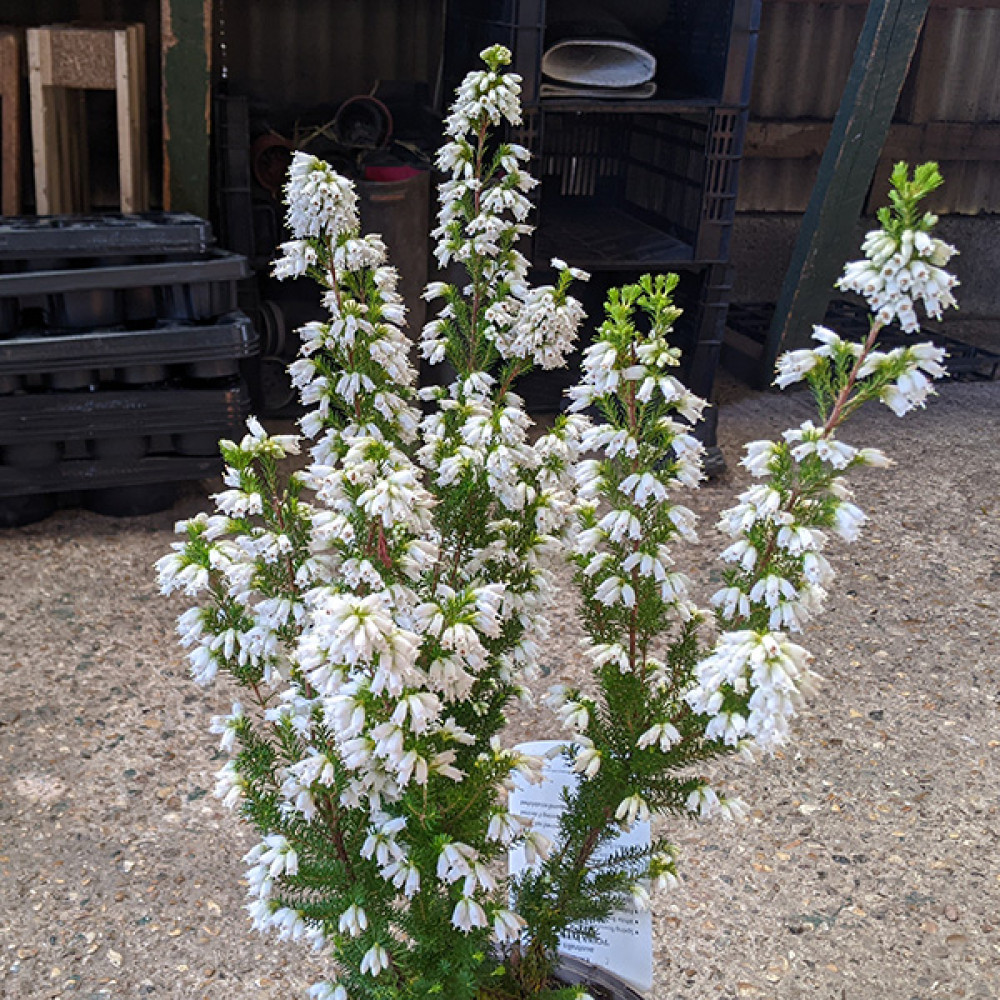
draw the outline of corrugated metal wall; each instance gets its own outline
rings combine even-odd
[[[337,104],[350,96],[369,92],[377,80],[419,80],[434,85],[440,57],[443,0],[259,0],[215,0],[222,53],[231,90],[280,108]]]
[[[221,44],[230,89],[279,109],[337,104],[351,95],[369,91],[377,80],[406,79],[436,84],[445,0],[215,0]],[[739,207],[740,211],[802,212],[808,202],[832,118],[836,112],[865,14],[867,0],[764,0],[746,153],[741,172]],[[942,210],[970,214],[1000,210],[1000,0],[933,0],[888,143],[872,198],[881,200],[889,165],[894,158],[937,158],[948,179],[940,201]],[[159,157],[159,0],[5,0],[2,21],[25,25],[73,20],[146,22],[152,164],[155,173]]]
[[[937,201],[940,211],[970,214],[1000,210],[1000,0],[933,0],[872,191],[872,200],[882,202],[891,162],[900,159],[938,159],[948,182]],[[745,211],[802,212],[807,204],[832,120],[836,112],[866,12],[865,0],[810,2],[802,0],[764,0],[746,154],[741,171],[739,209]]]

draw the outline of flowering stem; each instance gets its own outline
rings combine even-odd
[[[334,292],[339,314],[342,306],[342,299],[335,266],[333,262],[334,252],[333,240],[332,238],[327,241],[327,250],[329,257],[328,269],[330,288]]]
[[[520,365],[520,361],[516,361],[512,366],[503,383],[497,395],[497,400],[503,400],[509,390],[515,379],[527,371],[527,364],[523,369]]]
[[[471,255],[469,270],[473,281],[473,296],[470,310],[469,343],[469,372],[476,371],[478,366],[476,355],[478,344],[478,331],[482,292],[481,285],[481,266],[471,267],[477,256],[473,251]],[[480,122],[477,135],[477,145],[474,170],[475,186],[473,197],[473,219],[479,216],[481,205],[481,188],[483,161],[487,131],[487,125],[485,117]]]
[[[379,559],[387,569],[392,569],[393,565],[391,557],[388,548],[385,532],[383,526],[379,523],[378,528],[377,550]]]
[[[602,832],[607,831],[607,825],[612,815],[611,807],[609,806],[604,809],[603,822],[599,825],[595,825],[590,831],[578,850],[573,863],[574,870],[582,872],[597,846]]]
[[[829,436],[842,420],[842,414],[857,381],[858,373],[885,325],[875,318],[871,322],[871,328],[862,350],[850,372],[845,386],[838,395],[833,408],[824,426],[822,433],[824,437]]]
[[[319,809],[326,819],[331,839],[348,878],[352,883],[356,881],[349,854],[346,847],[340,825],[339,816],[336,805],[331,799],[323,797],[318,804]]]
[[[456,545],[452,562],[450,584],[454,586],[458,572],[468,530],[470,519],[467,517],[463,522],[463,526]]]
[[[266,510],[273,511],[275,519],[281,533],[287,536],[288,526],[284,514],[284,505],[279,501],[275,478],[275,471],[272,464],[262,464],[262,470],[264,474],[264,482],[269,492],[268,498],[271,502],[264,506]],[[301,595],[296,580],[295,567],[292,552],[287,552],[284,561],[288,578],[287,590],[297,598]]]
[[[885,324],[873,318],[868,336],[848,375],[844,385],[836,397],[833,407],[822,429],[821,435],[824,439],[830,437],[846,416],[852,392],[857,382],[859,372]],[[755,567],[756,577],[763,578],[770,566],[777,545],[778,529],[777,524],[771,524],[766,546],[759,562]],[[798,483],[792,489],[786,501],[782,504],[781,512],[791,514],[803,495],[802,484]],[[739,627],[747,620],[748,616],[738,615],[731,620],[729,627],[734,629]]]
[[[262,711],[266,711],[268,702],[267,697],[263,695],[256,681],[250,680],[250,685],[258,704]]]
[[[637,565],[631,570],[631,580],[634,602],[631,609],[629,633],[629,660],[633,673],[637,668],[637,651],[639,608],[638,604],[639,582],[639,570]],[[635,382],[630,380],[627,401],[629,432],[632,438],[637,441],[639,437],[636,392]],[[638,362],[635,339],[630,343],[631,365],[635,366]],[[640,458],[638,451],[632,461],[632,472],[637,473],[640,468]],[[638,552],[641,540],[636,538],[631,545],[633,553]]]

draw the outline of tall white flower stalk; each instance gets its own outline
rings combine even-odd
[[[891,206],[878,213],[882,228],[867,235],[864,244],[866,260],[846,264],[840,287],[855,288],[857,275],[881,267],[897,276],[879,292],[860,287],[872,310],[869,333],[863,343],[844,341],[831,330],[817,326],[812,335],[818,346],[784,355],[778,362],[776,384],[782,387],[805,379],[817,402],[817,418],[785,431],[780,440],[749,442],[742,463],[759,482],[740,495],[738,504],[723,513],[719,526],[731,541],[723,553],[725,586],[711,598],[722,633],[710,655],[698,664],[696,686],[685,695],[691,707],[712,717],[710,732],[733,744],[745,736],[768,749],[787,741],[789,720],[814,678],[808,653],[794,638],[822,609],[835,574],[824,553],[831,534],[851,543],[859,538],[866,516],[853,502],[846,474],[860,466],[888,467],[892,462],[877,448],[854,446],[837,435],[850,415],[868,401],[879,400],[900,416],[925,403],[935,380],[945,376],[944,351],[930,342],[878,351],[878,336],[895,317],[907,333],[919,329],[918,306],[937,319],[943,306],[956,304],[949,291],[958,281],[940,269],[956,251],[930,234],[937,218],[920,210],[920,202],[943,182],[935,163],[918,166],[911,179],[907,165],[898,163],[892,174]]]
[[[556,846],[547,860],[522,876],[516,888],[516,909],[526,918],[530,934],[515,963],[525,993],[543,990],[561,934],[586,930],[629,899],[646,905],[648,879],[661,886],[676,881],[674,850],[664,838],[655,839],[649,849],[607,850],[620,830],[661,811],[681,811],[702,783],[689,775],[675,779],[668,771],[684,768],[716,753],[704,736],[704,723],[682,700],[692,681],[692,665],[701,615],[689,597],[690,581],[676,566],[675,542],[696,542],[694,513],[681,502],[681,492],[701,481],[702,444],[690,433],[706,405],[675,377],[681,353],[667,339],[680,312],[671,301],[677,275],[646,276],[635,284],[612,290],[596,340],[584,353],[582,382],[571,392],[574,410],[597,410],[601,419],[584,431],[581,447],[593,455],[577,463],[578,527],[572,549],[595,691],[554,689],[548,698],[571,737],[565,754],[581,780],[569,797]]]
[[[499,46],[483,54],[487,67],[465,78],[446,123],[446,141],[436,161],[448,178],[440,187],[435,256],[440,266],[458,275],[454,282],[432,282],[424,297],[441,305],[422,333],[421,351],[430,364],[449,364],[454,374],[449,385],[420,390],[423,400],[435,405],[421,427],[423,445],[417,453],[441,504],[441,579],[453,588],[480,577],[505,580],[501,619],[521,635],[509,654],[510,672],[533,659],[545,626],[538,600],[551,584],[541,556],[559,540],[571,508],[571,471],[582,423],[578,418],[559,418],[553,431],[529,445],[530,422],[521,399],[512,389],[518,377],[535,367],[560,367],[573,346],[583,311],[567,291],[572,280],[587,275],[554,260],[558,276],[555,286],[532,287],[527,280],[527,261],[516,247],[519,236],[528,232],[529,192],[536,183],[524,169],[530,153],[516,144],[495,141],[497,128],[520,123],[519,77],[501,71],[510,54]]]
[[[843,444],[835,432],[866,399],[878,398],[900,413],[922,403],[942,370],[940,352],[927,344],[880,353],[874,343],[888,316],[880,311],[865,345],[850,344],[820,329],[817,348],[781,359],[778,383],[808,379],[820,403],[819,420],[749,447],[745,463],[760,480],[724,518],[726,585],[714,598],[719,639],[703,650],[705,618],[693,602],[675,543],[695,541],[694,516],[681,497],[700,480],[701,446],[690,431],[705,405],[675,377],[680,354],[669,344],[676,276],[648,277],[613,293],[568,414],[538,436],[514,387],[519,375],[564,363],[583,315],[568,288],[585,274],[554,260],[555,284],[532,287],[516,240],[528,230],[528,153],[498,136],[519,120],[518,79],[502,71],[511,54],[495,46],[462,85],[446,124],[435,253],[447,279],[427,287],[437,311],[420,336],[420,350],[430,365],[447,363],[446,384],[417,390],[396,274],[378,237],[360,235],[355,188],[320,159],[296,153],[286,189],[290,236],[274,269],[278,278],[308,277],[322,286],[325,317],[302,328],[302,351],[290,371],[307,411],[300,424],[310,454],[289,477],[280,468],[302,445],[297,435],[269,435],[253,417],[241,442],[221,442],[226,472],[212,512],[178,524],[182,540],[157,564],[162,588],[194,599],[177,625],[197,682],[227,675],[242,689],[230,712],[211,721],[228,761],[218,772],[217,795],[255,827],[260,840],[246,855],[249,916],[257,928],[328,953],[332,974],[309,991],[314,1000],[572,999],[583,987],[554,988],[552,976],[560,934],[587,931],[627,899],[646,906],[650,888],[677,882],[675,851],[660,835],[648,847],[606,852],[618,830],[660,813],[737,815],[740,810],[697,772],[699,763],[754,742],[768,748],[787,739],[789,717],[811,677],[808,654],[792,638],[818,610],[833,574],[822,550],[833,532],[852,540],[863,520],[840,479],[854,465],[887,463],[878,451]],[[544,761],[503,746],[501,733],[510,701],[523,692],[545,639],[551,556],[568,553],[576,565],[594,689],[553,692],[550,699],[568,732],[567,755],[579,777],[554,844],[507,806],[515,777],[538,781]],[[921,167],[913,182],[896,171],[897,210],[865,245],[880,262],[893,239],[891,310],[909,323],[906,303],[945,306],[944,249],[914,205],[935,183],[936,171]],[[515,883],[504,877],[504,861],[515,847],[534,865]]]

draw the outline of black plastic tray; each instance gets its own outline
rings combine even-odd
[[[0,396],[0,446],[21,446],[33,442],[125,437],[133,434],[148,435],[166,433],[200,432],[209,428],[241,425],[249,406],[245,387],[190,389],[158,388],[111,391]]]
[[[0,220],[0,260],[18,260],[78,257],[108,257],[142,255],[199,254],[208,250],[214,242],[210,224],[205,220],[187,213],[159,213],[135,215],[8,217]]]
[[[25,469],[0,466],[0,498],[150,484],[202,479],[217,474],[222,468],[222,460],[218,457],[197,457],[158,455],[134,460],[111,461],[89,460],[64,461],[35,469]]]
[[[249,318],[240,312],[222,318],[221,322],[206,326],[165,324],[149,330],[131,331],[104,331],[56,336],[46,335],[20,336],[7,340],[0,340],[0,393],[11,392],[23,387],[20,376],[61,372],[80,372],[90,377],[96,369],[185,365],[185,373],[194,377],[214,377],[204,363],[242,359],[255,355],[259,349],[259,336]],[[199,366],[206,369],[206,375],[199,376]]]
[[[191,259],[28,271],[0,274],[0,337],[10,337],[40,325],[53,331],[94,330],[123,326],[135,329],[154,326],[158,321],[205,323],[238,308],[237,283],[251,274],[247,259],[237,254],[215,250]]]
[[[239,280],[250,275],[250,269],[245,257],[222,250],[213,250],[195,259],[164,262],[32,271],[0,275],[0,297],[19,297],[101,289],[124,289],[142,287]]]

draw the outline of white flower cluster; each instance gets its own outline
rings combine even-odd
[[[859,369],[859,378],[879,377],[883,373],[889,373],[890,379],[880,388],[879,399],[900,417],[916,407],[923,407],[928,396],[934,393],[932,381],[946,376],[947,372],[943,365],[946,355],[945,350],[929,342],[910,346],[896,348],[887,352],[871,351]]]
[[[456,98],[445,123],[446,133],[450,136],[464,136],[483,127],[483,115],[488,124],[495,127],[506,121],[515,126],[521,122],[520,91],[521,78],[515,73],[501,72],[500,67],[510,63],[512,53],[502,46],[493,46],[489,58],[492,65],[485,69],[468,73],[456,90]]]
[[[631,385],[635,387],[635,398],[638,404],[661,403],[693,425],[700,420],[707,403],[684,386],[669,370],[679,365],[679,351],[667,343],[667,330],[656,330],[636,343],[634,356],[606,338],[599,338],[583,352],[583,377],[568,393],[572,401],[570,409],[578,412],[592,407],[602,399],[609,398]],[[610,458],[627,445],[631,458],[637,454],[638,442],[629,443],[620,431],[607,442]],[[690,468],[699,466],[698,449],[683,449],[696,461],[684,463]]]
[[[722,634],[711,655],[698,664],[697,685],[687,695],[689,703],[697,711],[712,716],[705,735],[735,746],[748,736],[765,749],[786,743],[788,735],[788,721],[795,713],[804,692],[816,678],[809,667],[810,656],[804,648],[792,642],[780,631],[739,630]],[[725,709],[724,689],[746,698],[746,710]]]
[[[776,364],[776,377],[774,382],[781,390],[807,377],[809,373],[822,367],[830,361],[848,357],[856,359],[861,355],[863,348],[861,344],[842,340],[834,331],[818,325],[813,327],[812,339],[817,341],[820,346],[816,348],[798,350],[787,352],[779,357]]]
[[[435,254],[441,268],[453,260],[465,262],[482,257],[484,287],[495,287],[502,279],[523,284],[528,262],[519,254],[510,251],[511,238],[531,230],[524,222],[532,207],[526,193],[538,184],[523,167],[530,157],[528,149],[512,143],[503,146],[495,164],[483,163],[490,154],[484,146],[488,130],[504,122],[514,125],[520,123],[520,81],[516,75],[487,70],[470,74],[461,86],[445,124],[446,141],[437,154],[437,168],[451,177],[439,187],[438,227],[431,232],[438,241]],[[500,60],[510,60],[510,52],[495,46]]]
[[[954,302],[945,265],[954,250],[920,230],[873,234],[841,283],[865,294],[877,314],[867,343],[853,344],[818,326],[815,347],[779,359],[777,384],[810,381],[822,417],[748,446],[742,464],[756,480],[722,516],[724,583],[711,598],[721,633],[707,654],[699,653],[703,620],[671,550],[676,538],[697,542],[695,515],[676,495],[701,481],[703,447],[691,431],[706,404],[675,377],[680,353],[666,339],[679,312],[670,299],[677,276],[648,276],[613,293],[569,410],[537,436],[513,381],[532,367],[554,368],[570,353],[584,311],[567,289],[587,275],[556,259],[554,285],[533,288],[515,242],[529,227],[527,150],[489,140],[495,126],[519,122],[518,79],[501,71],[511,54],[496,46],[483,54],[488,69],[468,76],[447,119],[436,255],[441,265],[464,268],[466,284],[431,283],[424,297],[441,305],[420,336],[424,358],[454,367],[451,384],[417,389],[398,281],[380,237],[360,235],[354,187],[317,158],[296,153],[286,189],[290,233],[274,272],[280,278],[308,276],[321,283],[326,318],[303,326],[300,356],[289,371],[307,411],[300,424],[311,445],[309,461],[283,486],[277,462],[299,451],[298,437],[269,435],[253,417],[241,442],[222,442],[225,470],[214,512],[178,524],[182,540],[158,564],[161,589],[197,599],[177,623],[196,681],[207,684],[223,670],[244,686],[244,698],[211,725],[229,759],[217,774],[216,795],[254,821],[262,838],[246,856],[249,909],[255,927],[333,950],[352,991],[392,996],[425,959],[440,964],[442,928],[461,934],[478,966],[488,944],[532,943],[512,897],[561,934],[560,879],[602,901],[629,892],[640,909],[649,905],[649,888],[676,885],[675,857],[663,843],[605,867],[600,881],[566,869],[568,856],[588,862],[615,834],[666,809],[738,820],[746,808],[683,770],[728,748],[775,747],[786,741],[794,710],[815,679],[809,653],[792,638],[821,610],[834,574],[824,552],[833,534],[854,542],[865,520],[842,479],[854,466],[890,464],[882,452],[841,442],[835,433],[850,410],[875,397],[900,414],[922,404],[943,372],[943,351],[929,344],[875,351],[877,332],[894,318],[916,330],[916,302],[934,317]],[[570,737],[565,750],[578,783],[558,848],[508,806],[515,779],[541,781],[543,760],[502,746],[499,736],[507,707],[538,660],[554,583],[549,557],[568,548],[577,567],[597,696],[555,688],[548,699]],[[498,860],[521,848],[533,874],[509,883],[496,875]],[[903,219],[935,177],[927,168],[896,200]],[[332,980],[311,987],[313,1000],[349,1000],[346,986]],[[455,982],[472,983],[470,967],[456,964]],[[631,719],[624,745],[612,723]]]
[[[520,637],[502,659],[503,670],[512,677],[533,660],[548,625],[542,611],[551,589],[551,577],[544,560],[566,530],[572,510],[573,467],[584,422],[575,417],[559,420],[551,432],[532,439],[532,425],[521,398],[509,388],[514,372],[559,366],[572,348],[583,313],[579,303],[565,292],[571,279],[587,276],[557,260],[552,263],[560,275],[556,286],[533,288],[527,280],[528,261],[513,247],[518,237],[530,229],[524,221],[532,205],[526,195],[536,183],[522,166],[530,156],[525,148],[507,142],[494,150],[485,141],[490,128],[502,122],[519,123],[518,77],[497,71],[511,56],[499,45],[483,54],[491,69],[470,75],[460,89],[446,125],[448,139],[438,155],[438,167],[452,175],[440,188],[436,256],[442,267],[455,261],[467,270],[469,284],[462,289],[444,282],[431,282],[424,298],[443,303],[422,332],[421,353],[432,365],[450,359],[458,373],[449,386],[422,389],[422,399],[437,405],[422,422],[418,457],[435,489],[481,497],[485,516],[481,525],[461,527],[461,537],[447,540],[462,552],[454,560],[449,582],[456,587],[484,578],[508,581],[499,613],[501,625],[516,621]],[[498,356],[513,365],[502,378],[487,370]]]
[[[869,382],[877,387],[877,398],[901,417],[914,408],[924,406],[928,396],[934,393],[932,380],[943,378],[948,373],[942,364],[947,354],[943,349],[929,342],[895,348],[888,351],[866,350],[863,344],[843,340],[831,330],[821,326],[815,326],[812,336],[821,345],[816,348],[791,351],[781,356],[777,363],[775,384],[782,388],[799,381],[827,374],[831,363],[860,362],[855,375],[859,382]]]
[[[702,477],[703,445],[689,431],[707,405],[674,376],[679,354],[666,340],[677,311],[666,311],[668,287],[650,284],[644,288],[635,286],[615,306],[629,304],[621,315],[612,308],[594,343],[584,352],[582,381],[571,390],[572,410],[598,408],[606,421],[588,426],[581,439],[581,450],[594,454],[577,463],[577,490],[580,525],[573,542],[573,553],[585,594],[603,631],[621,635],[618,641],[587,641],[586,652],[599,676],[631,676],[648,690],[648,726],[637,739],[637,750],[667,755],[683,741],[671,718],[677,703],[670,693],[671,670],[648,651],[671,628],[687,628],[699,615],[689,596],[690,580],[676,568],[670,544],[676,537],[697,542],[694,512],[676,500],[678,489],[697,487]],[[570,749],[573,770],[586,780],[599,779],[608,763],[606,755],[614,751],[605,743],[596,746],[599,730],[589,735],[592,719],[614,712],[615,684],[603,689],[608,702],[602,709],[580,693],[554,689],[548,698],[565,727],[573,733]],[[625,829],[650,818],[653,808],[640,788],[624,786],[613,814],[616,824]],[[647,876],[654,886],[666,887],[677,882],[673,859],[650,860]],[[638,302],[649,314],[652,331],[639,333],[630,311]],[[648,904],[647,885],[637,882],[633,890],[637,905]]]
[[[454,765],[456,749],[474,740],[449,714],[449,706],[461,702],[491,663],[487,645],[499,635],[501,615],[520,612],[527,624],[536,615],[530,592],[508,603],[503,585],[489,584],[457,591],[440,582],[426,601],[398,578],[420,579],[433,565],[439,553],[427,541],[429,500],[401,453],[381,438],[340,434],[331,428],[324,439],[332,454],[348,448],[337,466],[313,466],[302,478],[315,489],[319,505],[312,510],[311,553],[297,575],[298,598],[279,606],[254,588],[262,572],[260,549],[247,531],[236,545],[219,537],[231,519],[199,517],[179,527],[204,547],[205,565],[194,583],[183,555],[175,552],[160,562],[161,587],[197,593],[212,585],[227,587],[231,618],[247,623],[247,629],[223,628],[218,619],[196,607],[180,618],[184,642],[198,644],[191,658],[198,680],[207,681],[221,667],[259,666],[261,681],[279,687],[276,705],[265,713],[270,722],[295,731],[300,757],[281,771],[282,810],[307,822],[323,821],[320,803],[346,769],[349,779],[338,795],[338,806],[371,815],[370,831],[360,853],[405,900],[417,893],[425,876],[410,855],[405,818],[385,813],[411,783],[424,786],[436,776],[455,783],[467,776]],[[247,855],[250,910],[256,928],[322,946],[329,931],[299,909],[276,901],[278,883],[298,875],[300,858],[284,834],[273,833]],[[473,847],[456,842],[443,848],[435,874],[446,886],[463,880],[452,922],[462,931],[487,926],[487,903],[497,884]],[[503,848],[526,839],[534,850],[540,842],[507,813],[490,817],[488,836]],[[242,804],[248,785],[232,760],[219,772],[217,793],[231,807]],[[236,704],[231,715],[212,721],[224,750],[233,753],[245,711]],[[524,921],[506,909],[490,907],[493,932],[501,942],[518,935]],[[365,910],[352,906],[340,917],[337,933],[354,937],[368,931]],[[375,941],[366,954],[364,971],[374,976],[389,967],[387,946]],[[294,622],[299,632],[289,663],[277,670],[280,633]],[[255,431],[246,440],[254,454],[282,452],[286,446]],[[377,542],[359,556],[357,523],[368,524]],[[489,767],[504,756],[497,743]],[[236,445],[236,465],[248,455]],[[231,466],[226,476],[239,480],[241,473]],[[525,770],[527,763],[512,760],[510,766]],[[275,548],[278,564],[288,553]]]
[[[286,223],[296,240],[304,240],[308,237],[334,239],[344,233],[356,230],[359,223],[356,193],[352,184],[321,159],[300,151],[294,154],[285,191],[285,201],[287,206]]]
[[[806,378],[825,406],[823,427],[808,421],[784,433],[782,440],[748,443],[742,464],[762,482],[741,493],[738,505],[722,513],[720,528],[732,540],[721,556],[730,565],[726,584],[711,599],[724,630],[711,654],[696,666],[696,684],[685,695],[690,706],[711,717],[707,734],[735,746],[747,737],[768,749],[787,741],[788,725],[802,692],[813,680],[806,651],[787,639],[821,611],[834,573],[823,553],[829,529],[850,543],[858,539],[865,517],[842,480],[846,470],[859,465],[886,467],[890,461],[876,448],[857,448],[837,439],[836,429],[849,411],[868,399],[877,398],[901,416],[925,402],[934,380],[945,375],[943,350],[929,343],[882,351],[873,349],[880,329],[898,316],[905,331],[918,329],[915,303],[921,303],[929,316],[938,318],[943,307],[956,304],[949,290],[957,282],[942,269],[955,250],[927,233],[904,228],[898,241],[886,228],[869,234],[863,245],[867,260],[848,265],[840,285],[865,295],[875,316],[865,344],[845,341],[826,327],[813,328],[818,347],[790,352],[778,359],[776,383],[782,388]],[[897,211],[910,215],[918,197],[903,170],[899,171]]]
[[[957,252],[954,247],[922,230],[904,229],[898,239],[882,228],[868,233],[862,245],[865,259],[848,263],[836,287],[858,293],[865,298],[880,324],[888,325],[897,318],[904,332],[911,333],[921,329],[915,303],[921,303],[928,317],[940,320],[943,309],[956,306],[956,302],[951,290],[958,285],[958,279],[943,269]]]
[[[676,364],[676,352],[665,347],[666,331],[655,331],[650,338],[624,345],[602,336],[584,352],[582,381],[571,392],[573,410],[581,410],[621,392],[631,400],[632,419],[621,426],[611,422],[589,424],[580,441],[581,452],[596,452],[600,457],[579,461],[575,474],[582,526],[575,536],[574,551],[583,574],[593,588],[593,599],[609,608],[633,609],[641,598],[638,588],[660,603],[663,615],[687,621],[695,610],[688,597],[689,579],[675,570],[668,543],[674,534],[696,542],[693,511],[672,499],[678,487],[695,487],[702,478],[703,446],[674,415],[693,422],[700,418],[705,402],[689,391],[668,370]],[[640,440],[639,426],[647,427],[646,440]],[[654,435],[648,435],[649,424],[655,424]]]
[[[557,259],[552,262],[560,277],[556,286],[532,287],[527,280],[528,261],[513,247],[518,237],[532,231],[526,220],[532,206],[527,194],[537,183],[524,168],[531,154],[517,143],[505,143],[495,153],[485,146],[486,130],[505,121],[513,126],[520,122],[519,77],[491,69],[470,75],[460,89],[445,125],[447,140],[437,156],[437,167],[451,177],[439,187],[438,226],[431,232],[436,241],[435,257],[442,268],[454,261],[466,265],[473,283],[465,291],[473,301],[474,323],[484,320],[483,331],[503,359],[521,359],[550,370],[563,364],[574,343],[577,329],[584,316],[580,303],[565,293],[570,279],[587,280],[587,275]],[[449,337],[454,337],[460,290],[442,282],[433,282],[426,291],[428,300],[443,299],[444,304],[422,333],[421,353],[433,364],[446,358]],[[497,45],[489,57],[497,67],[510,61],[510,52]]]
[[[807,502],[769,481],[754,485],[739,495],[739,504],[723,512],[718,526],[733,540],[721,555],[731,568],[728,585],[715,592],[711,600],[726,628],[711,654],[697,665],[695,686],[686,693],[687,702],[698,711],[713,716],[707,733],[734,746],[746,737],[769,749],[787,740],[788,726],[804,688],[813,680],[805,651],[788,640],[786,632],[802,632],[807,622],[822,610],[834,573],[823,553],[829,535],[815,523],[822,510],[833,531],[847,541],[855,541],[866,518],[840,477],[848,468],[861,465],[886,467],[888,460],[878,449],[859,449],[840,441],[828,430],[808,421],[783,433],[783,440],[749,442],[742,464],[757,478],[771,479],[775,469],[790,460],[822,477],[825,487]]]
[[[575,298],[561,294],[557,288],[546,286],[534,288],[519,285],[512,289],[510,295],[493,303],[486,311],[486,317],[489,322],[488,333],[502,358],[527,359],[546,370],[561,367],[575,344],[578,329],[585,316],[582,306]],[[551,262],[558,271],[566,272],[579,280],[588,280],[587,273],[575,268],[570,268],[557,258]]]

